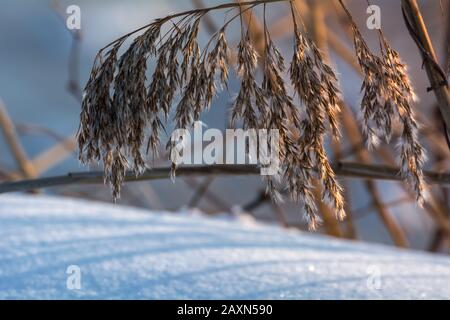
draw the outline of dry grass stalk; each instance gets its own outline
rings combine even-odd
[[[290,77],[297,94],[305,109],[305,117],[297,127],[301,129],[300,138],[298,142],[298,150],[291,150],[290,145],[286,148],[288,156],[286,175],[290,188],[291,194],[303,200],[304,208],[310,223],[313,227],[319,222],[313,194],[311,190],[313,177],[311,171],[306,169],[317,167],[323,191],[322,198],[330,201],[336,210],[336,218],[344,219],[344,202],[342,194],[343,190],[337,181],[328,159],[324,146],[324,140],[327,129],[327,119],[333,135],[337,140],[339,136],[338,113],[339,90],[337,84],[337,79],[333,71],[324,61],[322,55],[316,46],[307,35],[302,34],[296,22],[296,9],[292,6],[295,34],[295,48],[290,70]]]
[[[331,204],[338,219],[344,218],[343,191],[337,180],[324,148],[324,142],[329,128],[335,140],[339,138],[338,116],[340,95],[336,75],[325,62],[320,52],[297,22],[300,17],[290,1],[295,28],[295,53],[289,69],[290,79],[303,108],[297,107],[288,92],[285,80],[285,61],[272,39],[264,22],[264,54],[259,57],[242,22],[242,15],[259,5],[284,0],[248,1],[241,6],[237,4],[227,4],[211,8],[193,10],[160,19],[138,30],[143,31],[123,54],[119,56],[119,51],[126,40],[137,32],[132,32],[115,41],[99,52],[84,94],[79,135],[80,160],[84,163],[103,161],[105,180],[113,186],[113,197],[117,199],[128,170],[133,170],[137,176],[147,167],[145,147],[155,156],[160,143],[160,136],[171,113],[175,100],[174,121],[176,128],[189,128],[211,104],[219,87],[226,87],[228,80],[229,50],[226,38],[227,26],[237,18],[241,18],[242,37],[238,49],[238,74],[241,80],[241,87],[232,109],[233,120],[242,120],[245,128],[278,129],[281,137],[279,152],[283,166],[279,176],[270,177],[267,182],[269,192],[274,201],[280,198],[280,181],[281,175],[292,198],[302,204],[311,230],[316,228],[320,221],[315,203],[312,181],[315,176],[322,182],[322,198]],[[375,118],[381,121],[367,121],[368,132],[390,131],[384,125],[392,126],[386,115],[391,116],[393,105],[405,127],[401,146],[404,177],[414,181],[419,200],[423,195],[422,159],[418,154],[423,152],[417,141],[417,125],[414,120],[410,103],[412,93],[403,66],[393,50],[384,42],[385,51],[383,65],[390,72],[376,87],[371,79],[379,70],[378,65],[367,67],[370,89],[387,100],[381,116],[370,105],[364,106],[369,120]],[[197,42],[201,19],[211,10],[239,7],[239,12],[222,26],[204,47]],[[157,60],[156,68],[149,82],[146,78],[147,62],[152,56]],[[259,58],[263,60],[263,78],[260,84],[254,76]],[[367,57],[375,60],[363,44],[358,43],[361,62]],[[386,90],[392,84],[397,90]]]
[[[37,173],[33,164],[29,159],[17,135],[16,129],[14,124],[8,114],[6,107],[0,97],[0,130],[4,133],[5,140],[13,155],[23,176],[27,178],[33,178],[37,177]]]
[[[415,191],[417,202],[422,206],[426,192],[426,186],[422,170],[426,158],[425,151],[420,142],[418,135],[419,125],[415,117],[412,104],[416,99],[407,71],[407,67],[401,60],[399,55],[388,43],[382,31],[379,31],[381,57],[372,53],[344,4],[340,1],[350,19],[354,37],[354,44],[356,52],[356,56],[364,76],[362,87],[363,96],[361,104],[363,132],[369,149],[377,146],[382,138],[388,142],[391,138],[394,124],[397,120],[402,124],[403,130],[398,142],[400,169],[400,173],[404,179],[408,181]]]

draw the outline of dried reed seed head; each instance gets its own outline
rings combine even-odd
[[[228,75],[229,55],[229,49],[226,38],[224,28],[219,33],[217,41],[216,46],[209,56],[209,62],[211,67],[210,72],[211,74],[215,74],[215,71],[218,67],[220,71],[220,79],[223,86],[227,86],[228,79],[229,73]]]
[[[299,123],[299,111],[293,103],[292,99],[287,92],[285,83],[282,74],[285,70],[284,60],[280,52],[273,42],[269,34],[266,36],[267,40],[265,53],[264,66],[264,74],[262,88],[268,102],[268,128],[272,128],[280,130],[280,135],[282,138],[282,142],[287,136],[287,119],[290,119],[297,124]]]
[[[227,88],[228,79],[229,51],[224,27],[216,33],[204,49],[200,49],[197,38],[203,14],[188,13],[173,24],[166,35],[160,37],[160,30],[169,19],[158,20],[136,39],[118,61],[118,52],[128,36],[116,41],[106,55],[99,54],[86,87],[83,101],[79,134],[80,159],[85,163],[102,160],[105,168],[105,180],[113,186],[113,197],[117,199],[128,168],[140,173],[146,166],[142,150],[143,139],[148,136],[147,153],[151,149],[154,156],[159,149],[161,132],[169,116],[174,99],[180,94],[174,117],[176,128],[189,128],[212,103],[219,86]],[[335,208],[337,219],[344,218],[342,189],[337,180],[327,157],[324,144],[329,126],[334,139],[339,139],[339,109],[340,95],[337,77],[313,41],[299,30],[295,30],[295,52],[289,69],[290,81],[302,104],[304,117],[300,117],[300,109],[295,106],[292,97],[288,94],[284,77],[285,61],[266,29],[263,77],[261,86],[255,78],[259,55],[253,46],[248,32],[243,35],[238,46],[237,72],[242,84],[233,105],[232,120],[242,119],[244,128],[278,129],[280,134],[279,154],[282,160],[283,176],[291,198],[301,204],[311,229],[316,229],[320,222],[313,191],[313,179],[318,178],[322,185],[322,198]],[[391,137],[394,117],[404,125],[399,145],[402,176],[414,186],[419,202],[423,197],[425,186],[422,171],[425,153],[418,140],[418,126],[411,107],[414,94],[406,69],[397,52],[390,47],[384,37],[380,38],[383,50],[381,58],[372,54],[356,26],[354,25],[356,55],[364,73],[362,109],[364,134],[370,140]],[[281,201],[279,176],[267,178],[267,191],[275,201]],[[149,84],[146,83],[147,59],[156,55],[157,63]],[[172,164],[171,176],[175,175],[176,164]],[[174,144],[169,141],[167,148],[172,148]]]
[[[258,55],[254,47],[252,45],[248,31],[245,36],[241,40],[238,46],[237,63],[237,73],[241,80],[241,86],[233,107],[231,119],[233,126],[237,119],[242,118],[243,120],[244,129],[264,127],[264,124],[268,110],[266,98],[262,90],[257,83],[255,76],[258,60]]]
[[[322,55],[314,43],[308,37],[303,35],[297,30],[295,33],[295,50],[290,69],[291,80],[299,97],[306,107],[312,109],[317,105],[321,110],[327,116],[334,138],[339,139],[339,129],[338,116],[339,110],[340,92],[337,78],[332,68],[325,63]]]
[[[115,127],[114,125],[116,117],[115,111],[112,105],[112,100],[110,96],[110,87],[113,80],[117,59],[117,55],[120,45],[116,45],[106,54],[106,59],[102,62],[103,57],[99,54],[96,59],[96,61],[86,88],[82,105],[80,128],[78,134],[80,153],[80,160],[84,163],[88,163],[92,161],[99,161],[106,151],[111,150],[115,142]]]
[[[423,166],[426,159],[425,151],[421,145],[418,136],[418,125],[411,104],[416,98],[411,82],[407,73],[407,67],[401,60],[399,54],[390,46],[383,33],[379,33],[380,38],[381,58],[374,55],[369,49],[357,27],[353,25],[354,35],[354,40],[357,58],[365,76],[362,87],[363,97],[361,105],[363,116],[363,131],[369,143],[369,147],[379,142],[382,137],[388,142],[392,133],[394,120],[399,120],[403,127],[403,131],[399,139],[398,146],[400,153],[400,172],[403,178],[409,182],[415,192],[418,203],[422,205],[426,190],[426,186],[423,174]]]
[[[206,87],[205,100],[206,108],[209,108],[217,90],[216,81],[216,73],[219,69],[221,83],[223,87],[227,87],[229,72],[228,73],[229,57],[229,50],[225,34],[225,29],[221,29],[218,34],[216,44],[213,50],[208,54],[207,59],[204,64],[209,66],[209,70],[206,74]]]
[[[183,61],[181,67],[182,74],[181,78],[183,84],[188,78],[189,69],[196,66],[196,63],[198,63],[199,47],[197,40],[200,22],[201,18],[197,18],[192,25],[189,26],[184,33],[185,44],[182,50],[183,57]]]
[[[81,123],[78,136],[80,152],[80,159],[85,163],[102,160],[104,164],[106,181],[112,185],[114,199],[118,198],[127,168],[133,169],[137,174],[146,167],[140,149],[146,124],[146,89],[145,80],[146,60],[154,51],[154,43],[159,33],[159,28],[150,27],[144,34],[137,38],[118,61],[117,54],[125,39],[118,40],[104,58],[102,51],[98,55],[88,83],[86,87],[82,106]],[[127,160],[128,155],[134,160],[130,164]],[[111,98],[111,86],[114,86],[114,93]]]
[[[342,189],[336,179],[323,146],[327,126],[326,122],[328,119],[334,138],[339,138],[338,113],[339,90],[337,84],[337,78],[331,68],[325,63],[321,54],[313,42],[296,29],[295,36],[295,50],[290,69],[291,81],[305,109],[306,116],[301,125],[300,156],[296,155],[290,148],[287,149],[290,154],[287,161],[301,168],[317,168],[322,187],[322,199],[327,200],[335,208],[336,216],[341,220],[344,216],[344,202],[342,194]],[[313,226],[318,223],[316,208],[312,205],[313,201],[312,194],[308,194],[307,189],[313,186],[312,180],[314,176],[302,174],[301,178],[295,176],[286,169],[286,176],[294,182],[291,187],[291,194],[300,195],[300,199],[304,204],[305,209]],[[307,179],[301,183],[297,183],[301,179]],[[297,174],[304,170],[296,169]]]

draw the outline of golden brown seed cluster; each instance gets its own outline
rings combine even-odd
[[[144,28],[145,32],[136,38],[125,52],[119,57],[119,51],[132,33],[117,40],[98,54],[84,93],[79,134],[80,160],[84,163],[103,161],[106,182],[112,185],[114,199],[118,198],[127,171],[131,170],[138,174],[147,168],[146,156],[149,152],[156,157],[160,144],[160,137],[171,114],[176,128],[190,128],[210,106],[219,88],[228,87],[230,50],[225,35],[230,22],[244,13],[242,7],[240,12],[215,33],[204,47],[199,46],[198,37],[201,20],[208,10],[198,10],[158,20]],[[316,229],[320,222],[312,189],[314,178],[321,182],[322,201],[327,201],[335,210],[337,220],[345,217],[343,193],[325,151],[325,140],[329,131],[334,139],[339,139],[339,114],[340,94],[337,77],[331,67],[326,64],[319,50],[303,29],[298,27],[294,13],[294,54],[287,73],[283,56],[272,40],[268,28],[264,28],[265,47],[261,61],[252,43],[249,32],[241,25],[242,36],[237,49],[237,71],[241,85],[231,111],[233,123],[241,120],[245,129],[277,129],[280,137],[278,152],[281,160],[281,168],[278,174],[266,178],[268,192],[275,201],[281,200],[280,192],[286,189],[293,200],[301,204],[311,229]],[[363,129],[370,145],[376,144],[379,138],[390,138],[395,117],[403,124],[403,131],[399,143],[402,175],[414,186],[419,202],[423,197],[425,187],[422,170],[425,155],[417,136],[418,127],[411,106],[414,94],[403,63],[380,32],[382,56],[378,57],[371,53],[360,33],[354,24],[356,54],[364,73],[362,110],[363,116]],[[156,62],[152,78],[147,81],[147,62],[152,57]],[[262,66],[262,81],[257,78],[258,64]],[[293,88],[299,103],[288,92],[289,87]],[[174,143],[169,140],[168,148]],[[173,164],[173,175],[176,168]]]
[[[402,126],[402,132],[398,142],[401,171],[401,175],[408,180],[414,189],[418,203],[422,204],[425,196],[426,188],[423,172],[423,166],[426,159],[425,151],[419,141],[418,132],[419,126],[415,118],[411,103],[415,100],[415,94],[407,74],[406,66],[401,60],[398,53],[389,45],[381,30],[379,34],[381,51],[381,57],[374,55],[369,49],[361,34],[354,24],[354,41],[357,57],[365,77],[362,87],[363,97],[361,105],[363,116],[363,131],[367,139],[368,148],[376,146],[384,138],[388,143],[391,138],[394,122],[399,121]]]

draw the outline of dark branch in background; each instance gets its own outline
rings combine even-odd
[[[6,193],[24,191],[76,184],[100,184],[104,183],[104,171],[95,171],[97,172],[75,173],[69,173],[68,175],[0,184],[0,193]],[[342,177],[364,179],[373,179],[391,181],[401,181],[403,180],[398,173],[398,168],[379,165],[373,165],[345,162],[340,162],[333,165],[334,170],[338,176]],[[256,175],[260,175],[260,168],[255,165],[214,165],[212,166],[192,166],[180,167],[177,171],[177,176],[181,177],[190,176],[213,176],[217,175],[226,176],[235,176]],[[171,168],[155,168],[148,170],[140,176],[136,176],[134,172],[127,172],[125,181],[130,182],[153,180],[160,180],[169,179]],[[450,174],[427,171],[424,171],[425,175],[429,183],[446,186],[450,185]]]
[[[232,206],[224,200],[223,201],[221,195],[217,195],[212,191],[208,189],[204,192],[203,196],[207,201],[216,206],[219,211],[224,212],[231,212],[231,208]],[[192,188],[196,188],[197,191],[201,186],[199,187],[200,183],[193,177],[185,177],[183,180],[188,187]]]
[[[447,78],[450,74],[450,3],[448,0],[445,7],[441,0],[441,8],[443,19],[444,26],[446,30],[446,33],[444,39],[444,43],[443,50],[442,54],[444,58],[442,60],[446,67],[446,72]],[[437,226],[434,234],[432,238],[428,247],[428,250],[432,252],[437,252],[441,246],[443,240],[447,240],[449,244],[450,242],[448,235],[444,229],[439,226]],[[443,203],[446,209],[448,208],[449,194],[448,189],[441,188],[441,192],[443,196]],[[438,153],[436,156],[436,161],[439,162],[445,163],[447,159],[446,155]],[[436,117],[440,117],[439,107],[436,105]],[[446,218],[450,217],[450,210],[446,210],[445,213]]]
[[[446,74],[448,78],[450,75],[450,2],[448,2],[447,5],[446,24],[446,41],[447,45],[446,46],[444,45],[445,54],[446,60],[445,58],[446,68]]]
[[[206,15],[203,20],[203,22],[207,30],[210,34],[214,34],[219,28],[213,20],[209,15]],[[205,6],[203,2],[203,0],[192,0],[192,2],[197,9],[201,9],[206,7]]]
[[[209,187],[212,183],[213,182],[213,178],[209,177],[210,178],[206,178],[199,186],[196,190],[194,194],[189,202],[188,206],[191,208],[197,207],[199,203],[202,198],[206,193]]]
[[[431,88],[435,93],[438,102],[439,108],[446,125],[446,129],[450,128],[450,94],[448,90],[448,83],[446,75],[437,62],[437,57],[419,8],[416,0],[402,0],[402,8],[404,15],[406,24],[422,55],[424,60],[424,64],[431,84]]]
[[[72,38],[72,46],[70,52],[68,69],[68,73],[69,77],[67,87],[68,91],[74,96],[77,101],[81,103],[82,99],[82,89],[80,83],[80,75],[79,77],[80,64],[81,48],[82,34],[81,30],[68,30]],[[56,13],[63,23],[65,25],[66,18],[65,13],[61,4],[59,0],[53,0],[52,4]]]
[[[29,178],[35,178],[37,174],[34,167],[32,163],[29,159],[18,137],[15,126],[8,114],[7,109],[0,97],[0,129],[3,133],[6,142],[10,149],[12,154],[16,161],[24,177]]]
[[[65,141],[66,137],[65,137],[61,135],[49,128],[34,124],[22,123],[16,123],[16,127],[17,131],[20,135],[28,135],[43,136],[48,137],[55,141],[60,143]],[[73,149],[70,149],[71,152],[73,152]]]

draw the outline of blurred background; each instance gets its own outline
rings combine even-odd
[[[84,88],[97,51],[111,41],[159,17],[196,7],[217,5],[227,1],[172,0],[92,1],[3,0],[0,4],[0,97],[1,101],[0,162],[0,178],[1,182],[37,177],[58,175],[87,170],[78,163],[74,135],[78,128],[80,108],[80,88]],[[436,185],[432,189],[434,205],[419,209],[403,183],[341,179],[346,188],[348,219],[341,223],[326,220],[324,225],[318,232],[337,237],[388,244],[447,254],[450,250],[448,190]],[[247,214],[258,220],[291,228],[307,229],[297,205],[288,202],[280,206],[272,205],[264,196],[264,185],[259,177],[215,178],[178,178],[174,184],[169,180],[125,184],[119,205],[130,205],[156,210],[168,210],[177,213],[183,208],[197,208],[209,215],[238,215]],[[328,53],[332,64],[337,70],[350,117],[343,121],[343,127],[349,128],[339,149],[330,145],[330,159],[389,164],[395,159],[395,141],[367,155],[354,145],[362,144],[355,116],[359,107],[361,78],[354,66],[355,62],[347,19],[335,1],[314,1],[298,0],[298,4],[311,32],[317,37],[319,26],[325,26],[327,34],[322,39],[322,49]],[[382,26],[392,46],[397,49],[407,64],[420,101],[416,106],[421,119],[426,120],[423,130],[423,142],[429,153],[428,168],[443,172],[448,171],[450,153],[443,133],[434,95],[426,91],[429,83],[416,45],[409,35],[402,18],[400,1],[371,1],[381,7]],[[442,66],[447,61],[448,47],[449,1],[426,0],[418,1]],[[289,7],[282,3],[270,5],[268,21],[273,37],[290,62],[292,42]],[[239,86],[239,82],[232,73],[229,91],[219,94],[211,109],[201,120],[209,127],[225,129],[228,121],[227,110]],[[111,202],[109,186],[68,186],[42,191],[51,194]],[[348,0],[347,3],[357,23],[373,50],[377,50],[377,33],[366,28],[366,0]],[[65,10],[70,4],[81,7],[82,25],[80,32],[71,33],[65,27]],[[224,11],[211,15],[201,30],[200,38],[204,41],[210,37],[212,31],[224,21]],[[239,39],[230,32],[229,41],[234,48]],[[254,41],[258,40],[258,30],[253,23]],[[319,203],[323,215],[327,216],[327,208]],[[163,158],[157,165],[167,165]],[[255,11],[255,19],[262,19]]]

